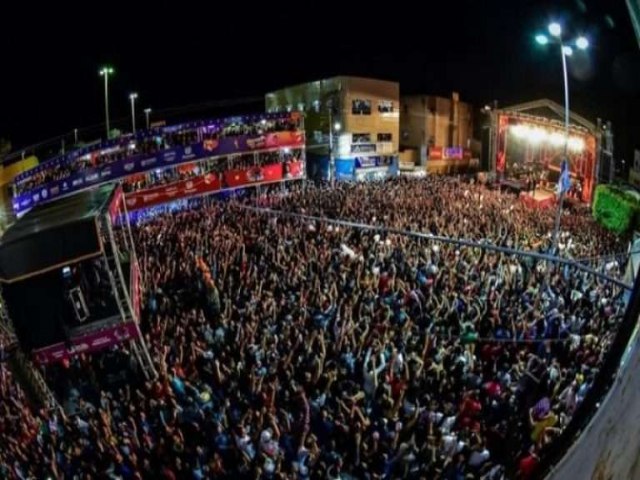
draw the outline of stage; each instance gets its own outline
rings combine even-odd
[[[527,206],[531,208],[543,209],[550,208],[556,205],[556,196],[554,192],[542,189],[538,189],[533,192],[521,192],[519,196],[520,200]]]

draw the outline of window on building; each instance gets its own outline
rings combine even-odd
[[[352,136],[352,143],[362,144],[365,143],[371,143],[371,135],[368,133],[354,133]]]
[[[381,113],[390,113],[394,111],[393,102],[394,101],[386,100],[380,100],[378,103],[378,111]]]
[[[378,133],[377,136],[377,141],[380,142],[391,142],[392,140],[392,134],[390,133]]]
[[[359,115],[371,115],[371,101],[364,99],[354,99],[352,102],[352,113]]]

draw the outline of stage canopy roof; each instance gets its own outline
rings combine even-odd
[[[559,121],[564,121],[564,107],[561,105],[549,99],[541,99],[533,101],[504,107],[500,109],[502,113],[509,114],[510,112],[542,117]],[[573,125],[583,127],[593,134],[596,128],[595,124],[584,117],[570,110],[570,120]]]
[[[107,184],[49,203],[39,205],[28,212],[9,228],[0,240],[0,282],[14,282],[101,254],[102,248],[97,228],[97,217],[107,212],[117,187],[113,184]]]

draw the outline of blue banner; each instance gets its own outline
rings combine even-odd
[[[14,182],[19,182],[41,172],[49,170],[56,166],[68,165],[78,158],[90,153],[99,153],[114,147],[126,145],[130,142],[136,142],[155,137],[162,137],[166,134],[187,130],[202,129],[206,131],[217,131],[229,125],[240,125],[258,122],[262,120],[270,120],[281,121],[286,120],[297,114],[293,113],[268,113],[262,114],[240,116],[218,119],[197,121],[139,131],[135,134],[126,134],[116,139],[95,142],[67,153],[58,155],[43,162],[39,165],[16,176]]]
[[[335,162],[336,180],[355,180],[355,167],[356,165],[354,159],[336,159]]]
[[[256,136],[243,136],[227,137],[215,140],[209,140],[184,147],[176,147],[158,152],[154,157],[141,154],[118,160],[112,163],[95,168],[89,168],[61,180],[54,181],[32,189],[13,198],[12,202],[14,211],[19,213],[34,206],[77,191],[110,181],[155,169],[160,169],[192,161],[223,155],[254,152],[262,149],[288,147],[295,148],[304,148],[304,133],[300,131],[282,131]]]

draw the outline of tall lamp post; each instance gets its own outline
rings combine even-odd
[[[134,92],[129,95],[129,97],[131,108],[132,131],[133,135],[134,134],[136,133],[135,112],[135,102],[138,97],[138,94]]]
[[[330,174],[330,179],[331,185],[335,185],[336,177],[335,157],[334,152],[334,143],[333,139],[334,133],[339,133],[341,129],[341,124],[337,121],[334,123],[332,119],[332,115],[330,111],[329,116],[329,150],[330,156],[329,160]]]
[[[149,130],[150,126],[150,118],[151,108],[145,108],[144,110],[146,122],[146,129]]]
[[[104,76],[104,87],[105,109],[105,119],[106,127],[107,139],[109,139],[110,130],[109,117],[109,109],[108,86],[108,80],[109,76],[114,74],[114,70],[111,66],[106,66],[101,68],[99,72],[100,76]]]
[[[565,131],[563,160],[561,170],[559,186],[559,199],[552,238],[552,252],[555,253],[557,247],[560,222],[565,192],[563,181],[564,168],[568,169],[569,120],[570,115],[569,106],[569,90],[567,66],[567,58],[573,54],[572,44],[580,50],[585,50],[590,46],[587,37],[581,36],[572,41],[568,42],[563,38],[561,24],[554,22],[548,25],[549,36],[542,34],[538,34],[535,38],[538,44],[542,45],[553,44],[558,46],[562,61],[564,88],[564,96],[565,116],[564,114]]]

